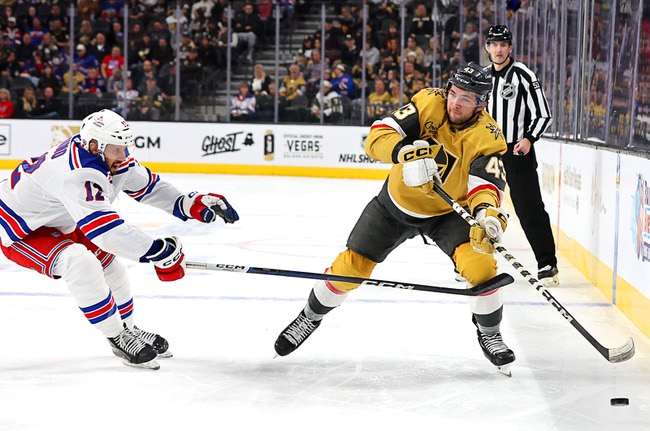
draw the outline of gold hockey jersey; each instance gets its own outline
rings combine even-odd
[[[400,149],[418,139],[425,140],[433,147],[439,174],[443,183],[443,189],[461,205],[470,207],[471,212],[481,203],[499,207],[505,187],[505,174],[501,157],[507,148],[502,132],[492,117],[486,111],[482,110],[473,124],[459,130],[449,123],[446,108],[446,91],[439,88],[426,88],[413,96],[410,103],[395,111],[389,116],[375,122],[366,140],[365,148],[367,155],[374,159],[393,164],[388,180],[388,190],[392,201],[401,211],[414,217],[423,218],[445,214],[453,211],[448,204],[433,191],[427,194],[405,185],[402,179],[402,166],[397,157]]]

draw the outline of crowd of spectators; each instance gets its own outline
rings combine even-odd
[[[45,118],[67,117],[70,93],[77,109],[75,117],[100,107],[114,108],[130,119],[166,119],[175,101],[176,87],[176,52],[174,47],[178,46],[180,62],[180,92],[187,101],[199,97],[201,81],[209,74],[225,68],[227,43],[234,47],[234,54],[251,63],[257,35],[262,36],[263,24],[258,14],[250,17],[250,7],[244,7],[229,36],[224,12],[229,4],[227,0],[182,1],[180,19],[175,13],[177,4],[176,0],[74,0],[74,19],[70,17],[70,1],[9,0],[2,2],[4,9],[0,16],[0,89],[0,118]],[[128,36],[128,69],[124,77],[124,40]],[[129,29],[123,29],[125,9],[129,15]],[[70,27],[75,24],[74,40],[70,40]],[[181,38],[177,44],[177,24]]]
[[[369,123],[405,103],[422,88],[443,85],[461,61],[489,64],[480,45],[479,20],[485,30],[495,21],[494,1],[483,0],[483,13],[479,15],[476,1],[470,0],[441,2],[438,11],[439,22],[433,22],[433,2],[405,1],[406,18],[404,36],[400,32],[400,2],[396,0],[366,1],[368,12],[367,26],[363,26],[362,3],[340,2],[330,4],[324,27],[305,37],[299,50],[294,55],[285,75],[280,72],[279,104],[281,121],[320,121],[322,104],[334,106],[331,110],[326,106],[322,111],[333,114],[324,115],[325,122],[338,122],[342,118],[359,117],[362,105],[366,107],[365,117]],[[268,97],[268,89],[260,87],[257,76],[251,76],[249,86],[255,98]],[[319,15],[319,5],[304,1],[300,3],[300,12],[294,15],[299,20],[302,14]],[[270,115],[258,105],[255,112],[250,112],[246,118],[257,121]],[[262,10],[261,0],[259,6],[247,5],[249,15]],[[272,74],[260,64],[255,64],[255,73]],[[519,1],[508,2],[508,10],[513,12],[520,6]],[[233,98],[233,112],[240,108],[236,106],[238,95]],[[364,104],[360,101],[364,89],[366,99]],[[326,96],[321,96],[321,85]],[[401,46],[402,36],[405,43]]]

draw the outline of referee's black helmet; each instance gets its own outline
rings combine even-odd
[[[490,72],[490,68],[484,68],[480,65],[470,61],[468,64],[460,66],[449,78],[446,89],[449,91],[452,85],[469,92],[475,93],[478,97],[479,104],[486,102],[493,87],[492,82],[492,77]]]
[[[486,44],[494,41],[507,41],[512,43],[512,34],[508,27],[504,25],[496,25],[489,27],[487,32],[486,39]]]

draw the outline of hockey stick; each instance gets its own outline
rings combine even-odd
[[[366,286],[376,286],[410,290],[425,291],[437,293],[470,296],[479,296],[514,282],[514,278],[508,274],[499,274],[493,278],[470,289],[459,289],[435,286],[390,281],[366,278],[351,277],[332,274],[326,274],[287,270],[253,267],[225,264],[218,264],[194,262],[186,262],[186,268],[208,270],[247,273],[290,277],[342,282],[355,283]]]
[[[629,338],[627,342],[620,346],[615,348],[607,348],[602,345],[562,306],[540,282],[532,276],[530,272],[523,267],[501,244],[494,240],[492,240],[494,247],[535,289],[541,293],[544,297],[583,337],[587,339],[591,345],[597,349],[599,353],[609,361],[613,363],[626,361],[634,355],[635,349],[633,339]],[[434,183],[434,189],[466,222],[472,226],[478,225],[477,221],[461,206],[442,189],[439,185]]]

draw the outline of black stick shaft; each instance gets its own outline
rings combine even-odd
[[[278,269],[264,268],[246,266],[225,264],[218,264],[195,262],[186,262],[186,268],[209,270],[258,274],[332,281],[354,283],[366,286],[376,286],[410,290],[424,291],[438,293],[468,296],[478,296],[494,290],[511,283],[515,280],[508,274],[500,274],[493,278],[470,289],[458,289],[445,287],[399,282],[366,278],[350,277],[332,274],[327,274]]]
[[[533,277],[529,271],[508,252],[506,248],[499,244],[496,240],[492,240],[493,245],[498,252],[544,297],[591,345],[596,348],[601,355],[611,362],[622,362],[632,357],[635,352],[633,340],[630,337],[625,344],[616,348],[607,348],[597,341],[560,303],[537,279]],[[478,225],[477,221],[461,206],[438,185],[434,183],[434,190],[439,195],[471,226]]]

